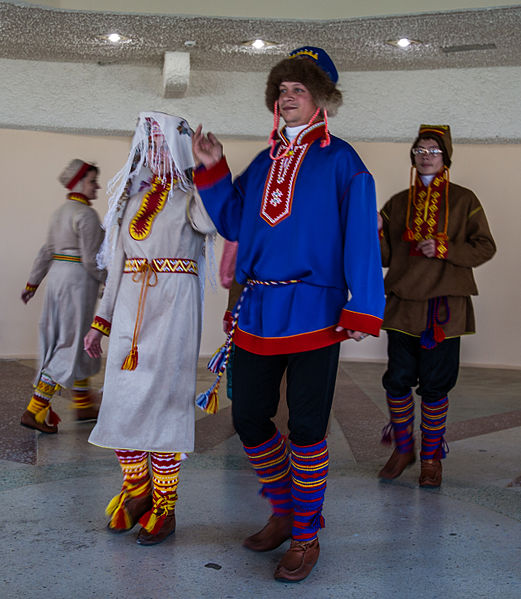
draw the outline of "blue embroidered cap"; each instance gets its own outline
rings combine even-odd
[[[328,75],[332,82],[336,84],[338,81],[338,72],[332,60],[325,50],[317,47],[305,46],[294,50],[289,55],[290,59],[301,55],[314,61],[317,66],[318,66]]]

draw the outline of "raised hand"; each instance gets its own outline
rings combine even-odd
[[[223,149],[222,145],[216,137],[210,131],[206,136],[202,132],[202,125],[199,125],[196,130],[192,138],[192,149],[196,163],[203,164],[207,169],[219,162],[223,155]]]

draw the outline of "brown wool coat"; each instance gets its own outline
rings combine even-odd
[[[450,182],[449,187],[448,253],[446,259],[430,258],[409,255],[410,243],[402,240],[406,220],[408,189],[396,194],[387,202],[381,211],[383,222],[383,233],[381,241],[382,265],[389,268],[384,282],[387,300],[382,329],[396,330],[418,336],[426,328],[428,299],[447,295],[451,318],[443,327],[447,338],[475,332],[474,315],[470,296],[478,293],[472,269],[491,259],[497,249],[483,209],[478,199],[472,191]],[[441,231],[445,218],[445,201],[440,206],[439,227]],[[446,317],[443,309],[440,314],[441,320]]]

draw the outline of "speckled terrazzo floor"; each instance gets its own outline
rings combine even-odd
[[[241,547],[242,538],[263,525],[269,513],[230,424],[230,406],[225,400],[217,417],[197,416],[197,451],[183,464],[177,509],[177,533],[160,546],[142,548],[135,543],[136,531],[117,536],[106,533],[104,507],[120,486],[119,468],[112,453],[86,443],[92,424],[75,424],[65,394],[54,402],[62,419],[59,435],[45,436],[20,427],[18,421],[31,390],[34,363],[27,361],[0,361],[4,415],[0,428],[0,485],[1,517],[0,597],[7,599],[40,598],[191,599],[356,598],[442,599],[521,598],[521,371],[463,368],[457,388],[451,394],[447,437],[451,451],[444,465],[444,482],[439,491],[428,491],[417,488],[418,465],[412,466],[394,483],[380,483],[375,475],[390,451],[379,444],[380,429],[386,423],[385,400],[380,385],[382,364],[341,363],[329,436],[331,464],[325,508],[326,528],[320,533],[321,557],[308,580],[294,585],[275,582],[271,575],[285,548],[258,555]],[[199,387],[204,388],[211,379],[201,363]],[[284,410],[276,419],[284,427]]]

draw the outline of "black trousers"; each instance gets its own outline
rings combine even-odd
[[[382,380],[385,390],[393,397],[403,397],[413,388],[418,387],[417,392],[425,403],[430,403],[443,399],[456,384],[459,368],[460,337],[446,339],[430,350],[421,347],[419,338],[395,331],[388,331],[388,366]]]
[[[280,396],[280,385],[284,372],[287,371],[287,403],[289,411],[289,438],[295,444],[305,446],[317,443],[325,438],[334,392],[338,364],[340,343],[318,349],[297,353],[265,356],[252,353],[236,346],[233,363],[232,414],[235,428],[244,445],[252,447],[262,444],[273,436],[276,429],[272,419],[276,414]]]

